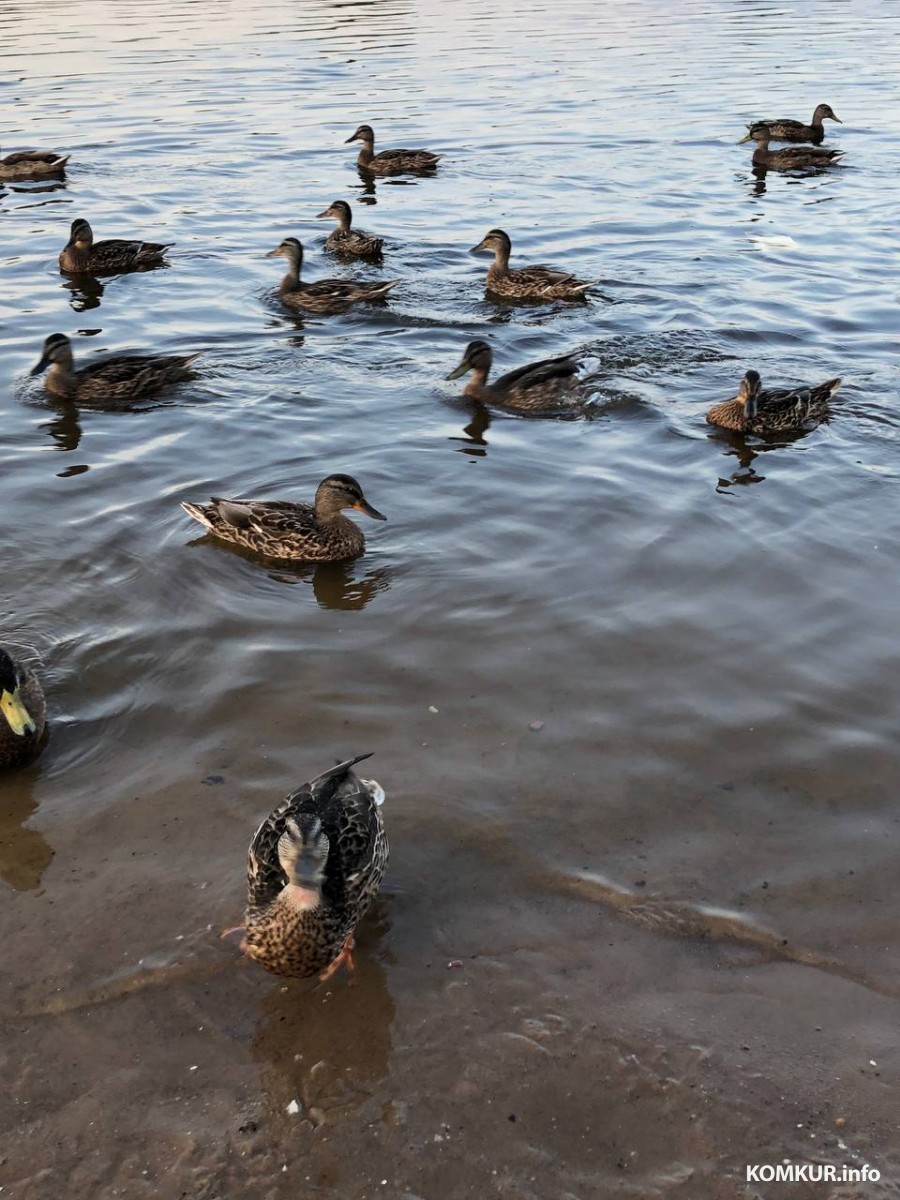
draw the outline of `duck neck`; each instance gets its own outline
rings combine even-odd
[[[283,278],[280,286],[282,292],[295,291],[300,287],[301,275],[302,256],[295,255],[288,259],[289,266],[287,271]]]
[[[510,248],[507,244],[502,244],[495,247],[495,258],[491,268],[492,272],[496,274],[504,274],[508,273],[509,268]]]
[[[45,386],[48,391],[55,395],[66,398],[72,398],[77,392],[77,377],[74,370],[72,357],[70,353],[67,358],[54,361],[49,368],[45,380]]]
[[[752,161],[758,165],[764,165],[769,157],[769,139],[758,141],[754,151]]]
[[[351,228],[351,217],[345,212],[341,212],[337,217],[337,229],[340,234],[345,235],[349,233]]]
[[[374,156],[374,140],[367,139],[363,139],[358,158],[358,165],[364,167],[371,161]]]
[[[469,397],[478,399],[488,390],[487,383],[489,368],[483,367],[472,367],[470,370],[470,378],[464,390],[464,395]]]

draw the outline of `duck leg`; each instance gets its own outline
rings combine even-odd
[[[339,954],[325,970],[318,977],[320,981],[326,981],[343,965],[347,966],[348,973],[352,976],[355,970],[355,964],[353,958],[353,952],[355,945],[354,935],[352,931],[347,937]]]

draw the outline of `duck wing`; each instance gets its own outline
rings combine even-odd
[[[22,151],[11,153],[0,160],[5,166],[11,166],[25,164],[57,164],[62,165],[66,160],[55,152],[35,151]]]
[[[287,501],[267,500],[235,500],[212,496],[212,505],[202,507],[206,515],[212,519],[212,529],[223,524],[267,537],[289,534],[314,534],[319,530],[313,505]]]
[[[251,907],[265,907],[282,891],[288,881],[280,862],[277,848],[288,818],[307,813],[318,817],[329,840],[329,850],[322,893],[327,902],[333,902],[329,892],[337,886],[337,881],[364,870],[371,858],[378,831],[377,805],[366,785],[361,782],[352,770],[353,765],[371,756],[364,754],[336,765],[291,793],[262,822],[251,840],[248,858],[248,881],[249,903]]]
[[[552,381],[561,381],[571,379],[577,375],[580,365],[580,358],[576,355],[567,355],[544,360],[518,368],[499,377],[493,386],[498,390],[525,389],[542,385]]]

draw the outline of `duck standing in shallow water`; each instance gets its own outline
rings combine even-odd
[[[65,335],[56,333],[45,340],[41,359],[31,371],[32,375],[40,374],[49,367],[45,382],[46,391],[61,399],[81,401],[132,401],[156,394],[172,383],[191,378],[189,366],[202,352],[196,352],[186,356],[156,355],[117,355],[108,357],[75,371],[71,342]]]
[[[109,239],[95,242],[90,224],[85,219],[77,219],[72,222],[69,240],[59,256],[60,269],[63,273],[96,275],[121,273],[148,269],[162,265],[165,253],[173,245],[134,240]]]
[[[757,168],[769,168],[783,170],[834,165],[844,155],[843,151],[810,145],[790,146],[774,151],[769,151],[770,134],[767,126],[761,122],[751,127],[747,135],[737,144],[742,144],[752,139],[757,143],[752,158],[753,166]]]
[[[707,412],[707,423],[736,432],[765,436],[776,433],[803,432],[829,417],[829,401],[842,383],[841,378],[834,378],[816,386],[762,390],[759,372],[748,370],[742,380],[737,397],[714,407]]]
[[[481,339],[468,343],[460,365],[447,376],[447,380],[456,379],[471,371],[472,377],[464,389],[464,396],[482,403],[500,406],[508,410],[535,415],[542,413],[556,413],[574,409],[581,360],[575,355],[554,358],[527,365],[503,375],[492,383],[487,382],[492,363],[492,351],[490,345]]]
[[[823,119],[830,119],[838,123],[843,123],[828,104],[823,103],[816,106],[811,123],[806,125],[796,119],[786,119],[764,120],[748,123],[748,131],[758,125],[763,125],[768,129],[770,140],[800,143],[810,143],[817,146],[824,140],[825,134]],[[746,141],[750,137],[749,133],[742,141]]]
[[[325,248],[337,253],[359,257],[375,258],[382,255],[383,239],[375,237],[361,230],[352,228],[352,213],[349,203],[337,199],[325,210],[317,215],[317,219],[333,218],[337,223],[337,227],[326,237]]]
[[[510,268],[511,240],[503,230],[493,229],[469,252],[493,251],[495,257],[487,272],[486,287],[489,292],[508,299],[537,300],[551,300],[555,299],[580,300],[585,298],[585,292],[597,281],[581,281],[572,275],[544,265],[536,265],[519,268]]]
[[[350,475],[334,474],[325,478],[318,486],[313,504],[271,500],[231,500],[213,497],[211,505],[182,502],[182,508],[215,536],[271,559],[303,561],[340,561],[358,556],[365,549],[365,538],[358,526],[342,514],[343,509],[355,509],[380,522],[387,519],[367,502],[358,482]]]
[[[17,151],[0,158],[0,181],[31,180],[39,180],[45,178],[61,178],[65,173],[65,166],[70,156],[61,156],[53,152],[35,151]]]
[[[280,299],[286,306],[323,314],[333,314],[344,312],[352,304],[363,301],[376,301],[382,299],[399,281],[370,283],[339,279],[324,279],[305,284],[300,278],[303,259],[303,247],[297,238],[287,237],[275,249],[267,253],[266,257],[286,257],[290,268],[281,281],[279,292]]]
[[[33,760],[44,747],[46,729],[46,703],[41,686],[35,674],[29,667],[14,658],[0,646],[0,768],[4,769],[22,766]]]
[[[433,170],[444,155],[432,153],[426,150],[408,149],[390,149],[374,154],[374,134],[371,126],[362,123],[351,137],[346,140],[345,145],[357,140],[363,143],[357,161],[358,168],[371,174],[386,176],[407,173],[420,173]]]
[[[386,793],[377,782],[358,778],[351,768],[371,755],[365,754],[335,766],[290,794],[262,823],[250,843],[248,867],[248,897],[242,950],[272,973],[292,977],[307,977],[320,972],[320,979],[328,979],[343,963],[353,970],[354,931],[378,890],[388,859],[388,843],[380,810]]]

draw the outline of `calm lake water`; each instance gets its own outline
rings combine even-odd
[[[807,1186],[747,1184],[746,1163],[871,1163],[882,1181],[824,1196],[899,1196],[897,941],[900,453],[897,260],[900,11],[886,3],[602,3],[270,2],[48,3],[0,7],[4,152],[33,145],[72,152],[65,183],[5,185],[0,220],[0,513],[2,638],[41,666],[53,737],[38,765],[0,784],[0,875],[3,881],[3,1197],[362,1198],[552,1200],[809,1196]],[[284,983],[239,960],[217,931],[241,918],[247,843],[262,813],[333,760],[369,750],[383,786],[393,854],[381,899],[360,932],[358,982]],[[367,553],[350,565],[279,571],[204,541],[177,502],[217,494],[307,499],[328,472],[352,472],[388,523],[366,522]],[[474,336],[492,341],[497,371],[573,349],[598,358],[591,420],[478,419],[445,377]],[[204,350],[198,379],[129,412],[55,406],[29,374],[47,334],[72,336],[78,359],[122,349]],[[703,422],[752,365],[773,385],[844,377],[831,423],[783,445],[727,439]],[[600,282],[590,303],[507,308],[484,297],[485,260],[466,253],[494,225],[510,232],[515,262],[548,261]],[[845,123],[826,127],[845,160],[822,174],[753,176],[741,133],[754,116],[808,116],[826,100]],[[305,242],[308,274],[399,279],[388,304],[330,318],[286,316],[274,293],[283,266],[262,256],[288,234]],[[56,259],[75,217],[88,217],[96,234],[175,242],[166,270],[109,278],[87,293],[59,276]],[[363,120],[375,126],[377,147],[417,145],[446,155],[435,178],[361,181],[347,138]],[[317,213],[341,197],[386,245],[384,268],[329,261]]]

